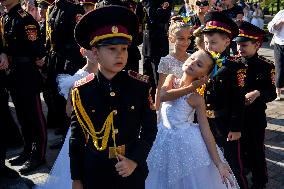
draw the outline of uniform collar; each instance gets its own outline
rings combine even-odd
[[[116,74],[111,80],[108,80],[99,70],[96,75],[97,75],[98,81],[101,84],[105,86],[107,85],[114,84],[120,81],[124,74],[124,71],[121,71]]]

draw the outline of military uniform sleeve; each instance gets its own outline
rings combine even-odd
[[[231,93],[231,105],[230,109],[231,113],[230,122],[230,131],[233,132],[239,132],[243,129],[242,128],[244,120],[245,100],[245,93],[244,89],[246,73],[246,68],[239,68],[231,74],[231,83],[232,81],[230,93]]]
[[[273,101],[277,96],[276,92],[275,83],[275,69],[274,65],[271,64],[267,70],[263,72],[265,73],[265,75],[260,89],[258,89],[260,93],[260,97],[259,98],[265,103]]]
[[[153,104],[150,93],[150,88],[148,87],[144,89],[143,88],[143,93],[141,101],[142,105],[141,114],[141,126],[140,137],[136,143],[133,151],[130,153],[128,158],[138,163],[138,165],[142,165],[145,164],[146,159],[154,141],[156,136],[157,130],[157,120],[156,113],[153,107]]]
[[[70,165],[71,179],[74,180],[82,180],[83,170],[84,150],[85,143],[85,139],[84,134],[76,116],[74,111],[73,110],[71,117],[71,135],[69,141],[69,147]]]
[[[25,35],[24,35],[26,40],[29,45],[26,47],[30,47],[32,49],[28,49],[33,52],[34,52],[35,57],[40,59],[44,57],[45,55],[45,51],[44,44],[41,42],[40,37],[40,28],[38,23],[31,17],[33,16],[26,16],[23,22],[23,23],[22,27],[25,33]]]

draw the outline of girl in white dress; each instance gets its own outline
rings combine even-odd
[[[213,135],[210,130],[205,111],[205,103],[203,97],[195,93],[190,93],[186,95],[179,95],[184,92],[184,89],[197,79],[207,74],[212,70],[213,65],[213,61],[209,54],[203,50],[199,50],[193,54],[183,65],[182,70],[184,71],[181,80],[173,75],[168,75],[161,89],[161,101],[163,102],[161,106],[161,121],[158,125],[158,133],[155,141],[147,159],[149,173],[146,182],[146,189],[214,189],[239,188],[236,180],[233,175],[220,150],[216,146]],[[196,112],[198,124],[193,123],[195,110]]]
[[[159,79],[157,88],[156,93],[155,102],[156,110],[159,110],[160,102],[160,95],[159,97],[161,86],[162,86],[164,82],[166,77],[170,74],[174,74],[177,78],[181,78],[183,73],[182,68],[183,63],[187,60],[190,55],[187,53],[187,49],[191,42],[190,37],[191,37],[191,33],[190,29],[191,29],[188,25],[184,23],[182,19],[178,19],[178,17],[175,17],[175,19],[172,19],[171,22],[169,29],[169,42],[173,45],[173,49],[171,53],[164,57],[162,57],[158,66]],[[189,90],[194,91],[195,89],[194,87],[190,86]],[[200,84],[198,83],[199,85],[204,84],[200,82]],[[196,87],[198,87],[197,82],[196,83]]]
[[[69,150],[69,140],[71,133],[70,127],[65,138],[64,143],[54,164],[45,183],[41,185],[35,187],[34,189],[72,189],[72,182],[70,172]],[[76,81],[92,73],[96,73],[98,65],[96,60],[94,58],[92,51],[86,50],[82,48],[81,51],[82,55],[87,58],[87,64],[81,69],[80,69],[72,76],[68,74],[60,74],[57,78],[59,93],[67,99],[66,111],[69,117],[71,114],[72,108],[71,103],[69,97],[70,90],[73,86]]]
[[[262,11],[259,5],[258,4],[254,4],[254,11],[252,17],[253,17],[251,21],[251,25],[252,24],[260,28],[261,29],[263,29],[264,26],[263,15]]]

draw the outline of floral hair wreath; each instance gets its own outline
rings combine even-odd
[[[222,54],[211,51],[208,51],[209,54],[214,61],[214,65],[215,63],[213,70],[210,75],[210,77],[214,77],[216,74],[219,68],[221,68],[224,63],[225,65],[226,59],[227,58],[223,56],[221,59],[221,55]]]

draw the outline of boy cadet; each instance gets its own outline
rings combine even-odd
[[[204,95],[207,108],[207,115],[209,123],[217,144],[224,150],[224,155],[232,169],[235,176],[241,188],[246,189],[247,187],[247,183],[242,171],[242,163],[240,158],[240,146],[239,139],[241,136],[241,129],[243,125],[245,102],[245,96],[243,88],[246,71],[246,67],[242,62],[236,63],[234,59],[226,55],[226,48],[230,45],[231,39],[238,35],[238,26],[229,18],[219,12],[210,12],[205,15],[205,28],[203,29],[204,37],[204,43],[206,49],[215,53],[215,59],[218,59],[213,72],[212,77],[206,87]]]
[[[73,189],[92,189],[96,188],[119,189],[143,189],[148,170],[147,171],[146,159],[149,151],[155,138],[157,130],[156,125],[156,115],[150,95],[150,88],[147,83],[148,77],[144,76],[132,71],[127,72],[121,71],[124,67],[127,61],[127,48],[131,41],[138,31],[138,24],[136,15],[128,9],[118,6],[106,6],[92,11],[84,16],[77,25],[75,31],[75,37],[80,46],[88,50],[92,50],[99,64],[99,71],[95,74],[91,74],[75,83],[74,89],[72,91],[72,101],[74,110],[71,117],[70,155],[71,177],[73,181]]]
[[[266,103],[273,101],[276,97],[276,92],[274,79],[275,75],[274,64],[270,61],[263,57],[258,55],[257,51],[261,46],[265,33],[263,30],[247,22],[243,21],[237,23],[239,27],[239,35],[234,39],[237,43],[238,50],[241,56],[244,57],[248,66],[247,69],[246,79],[244,87],[246,95],[245,96],[246,103],[245,112],[244,126],[242,131],[241,146],[243,157],[245,164],[252,173],[252,180],[253,184],[252,189],[263,189],[268,181],[267,168],[266,164],[264,146],[265,128],[267,125],[265,110],[266,110]]]

